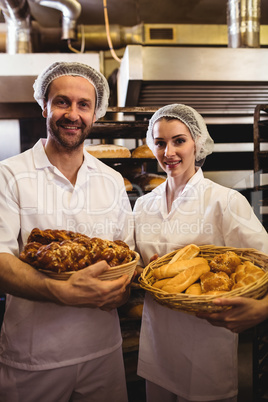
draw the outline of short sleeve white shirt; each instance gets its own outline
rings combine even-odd
[[[157,303],[148,293],[145,300],[141,331],[138,370],[139,375],[188,400],[204,401],[231,398],[237,394],[237,336],[227,329],[213,326],[206,321],[192,315],[172,310]],[[167,211],[166,196],[166,183],[162,184],[150,193],[138,199],[134,207],[135,231],[137,250],[141,255],[145,266],[149,263],[151,257],[156,253],[160,256],[191,243],[198,245],[213,244],[217,246],[250,247],[268,253],[268,234],[254,214],[248,201],[238,192],[224,187],[204,178],[200,168],[187,184],[180,196],[174,201],[170,212]]]
[[[0,199],[0,252],[10,253],[18,256],[32,229],[36,227],[42,229],[62,229],[76,231],[90,236],[111,240],[121,239],[134,249],[132,212],[121,175],[84,151],[84,160],[78,172],[75,187],[70,183],[57,168],[50,163],[44,151],[44,140],[39,140],[33,148],[23,153],[0,163],[0,184],[1,188]],[[32,370],[48,369],[86,361],[109,353],[119,347],[122,341],[117,311],[106,312],[99,309],[60,306],[53,303],[35,302],[7,295],[5,318],[2,327],[0,343],[0,361],[17,368]]]

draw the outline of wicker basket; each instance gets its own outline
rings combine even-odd
[[[133,275],[138,262],[140,257],[138,253],[135,252],[135,259],[132,261],[128,263],[113,267],[112,267],[98,277],[98,279],[105,280],[113,280],[118,278],[125,274],[128,275],[129,279],[131,279]],[[58,273],[53,271],[39,269],[39,271],[54,279],[62,280],[66,280],[73,274],[78,271],[74,271],[62,272]]]
[[[154,269],[168,263],[178,250],[176,250],[150,263],[144,270],[139,278],[140,286],[151,294],[157,302],[172,309],[194,314],[197,312],[217,312],[230,307],[216,306],[212,300],[220,296],[204,295],[188,295],[184,293],[168,293],[160,289],[154,288],[152,285],[156,280],[152,274]],[[257,266],[263,269],[266,273],[262,278],[251,284],[241,288],[236,289],[224,294],[224,297],[232,297],[243,296],[257,299],[261,298],[267,293],[268,281],[268,255],[260,252],[254,249],[235,248],[225,247],[218,247],[211,245],[200,246],[200,252],[198,256],[206,258],[209,262],[217,255],[229,251],[233,251],[240,257],[242,262],[247,260],[253,263]]]

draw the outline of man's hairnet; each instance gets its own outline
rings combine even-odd
[[[212,153],[214,143],[208,132],[206,124],[202,116],[194,109],[186,105],[180,104],[171,104],[163,107],[154,113],[150,120],[147,132],[146,137],[147,144],[152,151],[154,146],[153,133],[153,128],[155,123],[160,119],[166,117],[177,119],[179,120],[187,126],[195,143],[196,147],[196,161],[199,161],[203,159],[208,155]]]
[[[76,62],[55,62],[38,75],[38,76],[33,85],[34,91],[34,97],[43,110],[44,106],[44,101],[46,97],[47,90],[51,82],[57,78],[64,76],[77,76],[82,77],[86,79],[94,86],[96,94],[96,120],[104,116],[106,112],[108,106],[109,94],[109,88],[108,83],[106,79],[102,74],[91,67],[85,64],[80,63]]]

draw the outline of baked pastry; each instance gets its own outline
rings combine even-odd
[[[232,277],[234,281],[233,289],[236,289],[253,283],[264,276],[265,274],[264,270],[256,266],[252,263],[249,261],[245,261],[245,262],[237,267],[234,274],[233,273]]]
[[[203,274],[210,271],[210,268],[207,262],[204,262],[197,265],[194,265],[188,268],[181,272],[177,275],[170,279],[169,280],[161,289],[169,293],[180,293],[187,289],[187,288],[198,280],[202,274]]]
[[[50,270],[58,273],[79,270],[99,261],[104,260],[112,267],[124,264],[134,260],[135,255],[125,242],[119,240],[115,241],[104,240],[96,237],[92,238],[75,232],[55,230],[49,229],[42,231],[38,228],[33,229],[23,250],[20,254],[20,259],[38,269]]]
[[[97,158],[129,158],[131,157],[131,153],[127,147],[121,146],[113,144],[100,144],[96,145],[89,145],[85,147],[86,151],[92,155]]]
[[[169,262],[168,264],[171,264],[179,260],[186,260],[191,259],[195,257],[199,254],[200,250],[200,249],[197,245],[193,244],[189,244],[178,251],[176,253]]]
[[[142,316],[143,307],[144,301],[144,294],[143,292],[135,291],[136,292],[131,292],[130,296],[127,302],[123,305],[118,308],[118,312],[121,320],[123,318],[127,318],[140,319]]]
[[[133,179],[133,183],[139,186],[142,190],[146,191],[150,191],[157,187],[159,185],[166,181],[166,177],[164,176],[159,175],[151,173],[145,173],[138,176]]]
[[[226,272],[220,271],[222,272],[216,272],[216,273],[209,271],[211,272],[204,273],[200,278],[200,282],[202,293],[204,293],[212,291],[229,291],[231,290],[234,283],[232,279],[230,278]]]
[[[190,286],[185,290],[185,294],[194,295],[201,295],[202,293],[202,291],[201,286],[199,282],[198,282],[196,283],[195,283]]]
[[[158,280],[151,285],[156,288],[161,289],[167,284],[170,279],[171,278],[164,278],[166,279],[162,279]]]
[[[153,153],[149,147],[145,144],[143,145],[142,145],[133,150],[131,155],[133,159],[134,158],[148,158],[155,159],[155,157]]]
[[[225,253],[217,255],[212,259],[210,263],[211,271],[214,272],[224,271],[225,272],[230,276],[233,272],[235,272],[236,267],[241,264],[241,260],[239,256],[235,253],[231,251],[230,251],[225,252]]]
[[[124,178],[124,184],[127,192],[128,191],[132,191],[133,189],[133,187],[131,183],[128,179],[124,177],[123,180]]]
[[[191,267],[197,266],[201,264],[207,264],[207,260],[201,257],[195,257],[197,258],[187,259],[180,259],[173,263],[169,264],[162,265],[162,266],[153,270],[153,276],[157,279],[171,278],[183,271]]]
[[[88,238],[88,237],[77,232],[70,231],[64,230],[50,230],[52,229],[41,230],[38,228],[33,228],[27,240],[27,243],[38,242],[36,243],[44,244],[48,244],[55,241],[60,242],[66,240],[74,240],[74,239],[79,237]]]

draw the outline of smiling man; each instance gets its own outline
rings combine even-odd
[[[79,77],[63,76],[53,81],[50,86],[49,93],[49,98],[45,103],[43,112],[43,116],[47,118],[48,139],[46,149],[51,142],[53,146],[61,146],[66,149],[72,150],[79,147],[84,141],[89,134],[95,118],[95,90],[92,84],[83,77]],[[54,144],[58,141],[58,145]]]
[[[108,240],[123,240],[133,249],[132,213],[122,176],[84,150],[84,140],[89,135],[93,123],[105,114],[108,105],[109,89],[106,79],[98,72],[85,64],[75,63],[54,63],[38,76],[34,85],[34,96],[42,108],[47,124],[47,138],[39,140],[31,150],[0,162],[0,292],[7,295],[6,310],[0,338],[0,400],[14,402],[35,402],[102,401],[127,402],[127,397],[124,368],[121,348],[122,340],[118,316],[116,308],[127,300],[129,280],[126,275],[112,281],[102,281],[97,278],[110,267],[102,261],[76,272],[66,281],[55,280],[46,276],[18,258],[33,228],[63,230],[69,230]]]

